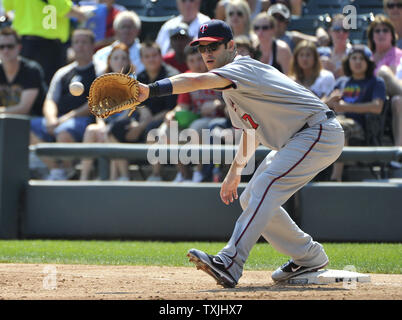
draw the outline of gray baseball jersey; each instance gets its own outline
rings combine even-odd
[[[223,91],[223,97],[228,107],[229,114],[234,127],[245,129],[255,129],[256,135],[261,143],[271,149],[276,150],[281,149],[294,134],[299,130],[315,115],[324,111],[329,111],[328,107],[310,91],[297,83],[273,67],[248,57],[237,56],[233,62],[222,67],[210,71],[233,81],[233,85]]]

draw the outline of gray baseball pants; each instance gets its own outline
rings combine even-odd
[[[296,133],[280,151],[271,151],[259,166],[240,197],[240,201],[243,211],[236,223],[232,236],[228,243],[218,254],[226,268],[236,281],[241,277],[244,264],[247,259],[252,248],[261,235],[279,252],[291,257],[297,265],[313,266],[325,263],[328,258],[321,244],[313,240],[311,236],[303,232],[292,220],[282,206],[292,195],[313,179],[313,177],[333,163],[341,154],[344,144],[344,133],[341,126],[335,117]]]

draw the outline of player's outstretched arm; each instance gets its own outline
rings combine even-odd
[[[229,80],[213,73],[184,73],[160,80],[148,85],[139,83],[139,96],[138,98],[140,102],[144,101],[150,97],[159,96],[163,96],[173,94],[178,94],[190,92],[205,89],[214,89],[225,88],[233,83]]]

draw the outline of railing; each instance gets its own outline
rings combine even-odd
[[[149,163],[149,159],[154,155],[161,152],[165,152],[165,159],[176,159],[179,154],[187,153],[198,159],[222,159],[226,163],[230,164],[238,147],[233,145],[160,145],[138,144],[78,143],[41,143],[36,145],[30,146],[30,150],[35,152],[40,157],[72,158],[76,159],[87,158],[96,158],[99,162],[99,168],[100,178],[104,180],[108,179],[109,173],[109,160],[121,158],[139,161],[139,165]],[[391,161],[402,161],[402,147],[344,147],[343,152],[337,161],[346,162],[356,161],[362,163],[388,163]],[[260,145],[255,152],[255,160],[260,162],[271,150]]]

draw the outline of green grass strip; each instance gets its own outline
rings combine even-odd
[[[186,254],[189,249],[196,248],[214,254],[223,248],[227,243],[215,242],[164,242],[142,241],[78,241],[56,240],[0,240],[0,263],[44,263],[69,264],[118,265],[194,266],[188,262]],[[324,247],[330,259],[329,269],[342,269],[350,265],[354,266],[358,272],[371,273],[402,274],[402,243],[323,243]],[[287,261],[288,257],[279,253],[266,243],[257,243],[253,248],[245,266],[245,270],[273,270]]]

